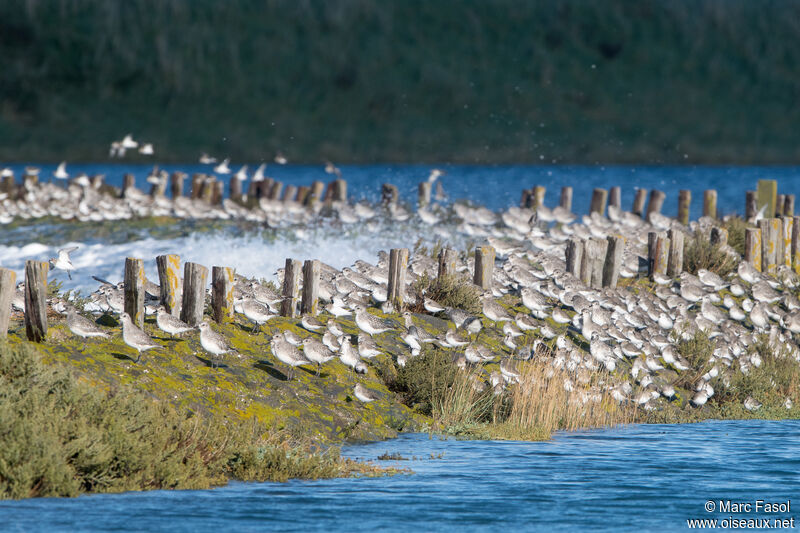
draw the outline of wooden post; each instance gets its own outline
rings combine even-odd
[[[157,256],[156,261],[159,279],[160,291],[160,303],[165,307],[166,311],[174,316],[178,316],[180,307],[180,294],[181,290],[179,273],[180,271],[180,259],[179,255],[170,254]]]
[[[762,271],[762,247],[761,228],[745,228],[745,249],[744,260],[752,265],[757,271]]]
[[[604,215],[608,191],[604,189],[598,188],[594,188],[590,206],[590,214],[595,212],[602,216]]]
[[[717,190],[704,190],[703,207],[703,216],[707,216],[716,219],[717,217]]]
[[[283,187],[283,183],[277,180],[273,182],[273,183],[267,196],[269,200],[277,201],[281,198],[281,194]]]
[[[319,260],[305,260],[303,267],[303,284],[301,304],[301,314],[306,315],[316,316],[318,309],[319,289],[321,269],[321,264]]]
[[[195,200],[199,199],[201,195],[201,190],[203,183],[205,180],[205,176],[200,173],[194,173],[192,176],[190,186],[190,199]]]
[[[538,209],[540,206],[544,207],[544,201],[546,190],[546,186],[536,185],[533,188],[532,200],[534,209]]]
[[[184,181],[186,174],[177,170],[170,175],[170,190],[171,196],[173,200],[183,196],[184,188]]]
[[[532,194],[533,194],[531,189],[523,189],[521,195],[520,208],[529,208],[532,202]]]
[[[285,203],[289,203],[294,202],[297,192],[297,187],[290,184],[285,187],[285,189],[282,201]]]
[[[400,312],[404,306],[403,297],[405,289],[406,278],[406,274],[409,252],[407,248],[390,249],[389,266],[388,291],[388,299],[393,304],[395,311]]]
[[[334,181],[333,194],[332,200],[335,202],[347,202],[347,182],[343,179],[339,178]]]
[[[711,228],[710,237],[710,243],[713,245],[717,245],[721,247],[727,246],[728,240],[728,232],[726,229],[715,226]]]
[[[25,269],[25,320],[26,336],[29,341],[43,343],[47,334],[47,306],[46,302],[47,288],[47,277],[49,269],[49,263],[32,260],[26,260]]]
[[[667,266],[666,275],[672,278],[679,276],[683,270],[684,248],[684,234],[681,230],[670,229],[668,232],[668,237],[669,245]]]
[[[135,176],[129,173],[125,173],[123,177],[123,183],[121,193],[121,198],[128,198],[132,190],[135,189]]]
[[[216,181],[216,179],[212,177],[205,177],[200,184],[199,195],[198,199],[208,204],[211,204],[214,192],[214,184]]]
[[[210,201],[211,205],[217,206],[221,206],[223,204],[224,196],[224,185],[222,181],[216,180],[212,182],[211,189],[211,196]]]
[[[617,286],[624,248],[625,241],[622,236],[607,236],[607,249],[603,267],[602,282],[602,287],[609,287],[614,288]]]
[[[324,183],[318,180],[312,182],[311,189],[309,194],[306,198],[306,205],[310,206],[322,201],[324,190]]]
[[[577,277],[580,277],[581,265],[583,254],[583,243],[579,238],[573,237],[567,242],[565,254],[566,256],[566,271]]]
[[[669,259],[669,252],[671,243],[669,238],[663,235],[659,235],[656,241],[656,247],[653,266],[653,277],[657,274],[665,276],[667,275],[667,271]]]
[[[757,204],[757,197],[755,191],[746,191],[745,196],[745,220],[750,221],[755,217],[758,211]]]
[[[792,217],[794,216],[794,212],[795,196],[794,194],[787,194],[785,196],[782,215]]]
[[[783,256],[782,221],[778,218],[773,217],[769,219],[770,235],[770,240],[774,243],[772,247],[771,255],[774,266],[772,270],[767,270],[768,272],[773,273],[777,272],[777,267],[780,266],[780,262]]]
[[[418,184],[418,209],[422,209],[430,204],[432,185],[430,182],[425,181]]]
[[[218,323],[228,322],[234,319],[234,287],[235,269],[229,267],[217,266],[212,266],[212,305],[213,319]]]
[[[649,215],[652,213],[661,213],[661,212],[666,195],[664,192],[655,189],[651,191],[649,203],[648,204],[646,217],[649,221]]]
[[[588,241],[591,245],[591,252],[589,256],[592,265],[591,286],[592,288],[601,289],[603,285],[604,266],[607,252],[608,242],[606,239],[593,238]]]
[[[231,179],[229,183],[229,198],[233,201],[237,203],[241,204],[243,199],[243,192],[242,181],[238,177],[234,175]]]
[[[796,273],[800,274],[800,216],[793,216],[791,248],[793,267]]]
[[[281,316],[292,318],[296,317],[297,309],[297,304],[299,297],[299,286],[301,271],[301,262],[287,257],[285,265],[283,289],[282,294],[283,298],[280,311]]]
[[[756,212],[760,211],[765,205],[764,218],[774,218],[777,195],[777,180],[762,180],[764,179],[758,181],[756,194],[757,200]]]
[[[621,189],[619,186],[615,186],[610,189],[609,194],[609,206],[613,206],[621,209]]]
[[[12,306],[12,302],[16,288],[16,273],[12,270],[4,268],[0,268],[0,338],[6,338],[7,334]]]
[[[128,257],[125,261],[124,274],[124,311],[130,315],[132,322],[142,329],[145,315],[144,304],[145,292],[144,288],[145,278],[145,274],[142,259]]]
[[[202,321],[205,308],[206,286],[208,282],[208,269],[204,266],[196,263],[186,262],[184,269],[184,281],[182,299],[181,320],[192,326],[197,326]]]
[[[759,221],[759,228],[761,231],[761,262],[762,272],[774,274],[776,270],[778,246],[778,236],[779,232],[774,226],[772,222],[775,219],[763,219]]]
[[[644,214],[646,198],[647,198],[647,189],[637,188],[635,194],[633,206],[631,211],[636,215],[641,216]]]
[[[391,184],[382,184],[381,203],[384,207],[388,207],[392,205],[396,205],[398,198],[398,191],[397,187]]]
[[[483,246],[475,250],[475,261],[474,268],[473,283],[485,290],[491,289],[492,284],[492,280],[495,258],[495,249],[491,246]]]
[[[785,200],[785,194],[777,194],[776,197],[775,212],[770,216],[777,217],[783,215],[783,208]]]
[[[303,185],[298,186],[297,190],[296,199],[295,197],[296,202],[302,205],[306,205],[306,200],[310,193],[310,187]]]
[[[680,224],[687,225],[689,224],[690,213],[691,197],[691,190],[680,190],[678,198],[678,214],[677,219]]]
[[[781,245],[782,256],[779,261],[779,265],[784,265],[791,268],[793,265],[792,241],[793,229],[793,217],[781,217],[782,227],[782,247]]]
[[[592,282],[592,272],[593,266],[592,255],[595,251],[593,241],[591,239],[581,242],[582,249],[581,258],[579,269],[579,279],[588,287],[590,287]]]
[[[654,268],[656,252],[656,248],[658,236],[657,232],[652,231],[648,233],[648,246],[647,250],[648,272],[648,276],[652,279]]]
[[[561,192],[559,206],[570,212],[571,212],[572,208],[572,204],[573,188],[570,186],[564,186],[561,188]]]
[[[456,264],[458,256],[457,252],[455,250],[448,248],[442,248],[438,257],[438,278],[455,274],[456,270]]]

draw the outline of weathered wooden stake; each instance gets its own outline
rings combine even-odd
[[[715,226],[711,228],[710,237],[710,243],[713,245],[718,245],[721,247],[725,247],[728,242],[728,232],[726,229]]]
[[[283,198],[283,203],[289,203],[294,202],[297,192],[297,187],[290,184],[285,187]]]
[[[123,183],[121,193],[121,198],[128,198],[135,187],[135,176],[129,173],[125,173],[123,177]]]
[[[221,206],[223,204],[224,196],[224,185],[222,181],[217,180],[212,183],[211,190],[211,197],[210,201],[211,205],[217,206]]]
[[[613,206],[617,208],[621,208],[621,188],[618,186],[613,186],[609,191],[609,206]]]
[[[190,199],[195,200],[201,198],[201,189],[205,180],[205,176],[200,173],[194,173],[191,180],[190,187]]]
[[[536,185],[533,188],[532,200],[533,202],[532,208],[537,209],[541,206],[544,206],[544,202],[546,190],[546,186]]]
[[[319,260],[305,260],[303,267],[303,284],[301,306],[301,314],[306,315],[316,316],[318,309],[319,289],[321,269],[321,264]]]
[[[647,195],[647,189],[637,188],[635,192],[634,203],[633,201],[632,212],[640,217],[644,214],[645,206]]]
[[[405,289],[406,277],[406,272],[409,252],[407,248],[390,249],[389,265],[388,288],[388,299],[394,305],[394,309],[398,312],[402,310],[404,304],[403,299]]]
[[[125,261],[124,274],[124,311],[130,315],[132,322],[142,329],[145,315],[144,304],[145,292],[144,288],[145,280],[145,275],[143,261],[140,259],[128,257]]]
[[[670,239],[663,235],[659,235],[656,241],[656,247],[653,268],[653,275],[658,274],[666,276],[669,261]]]
[[[16,288],[16,273],[12,270],[4,268],[0,268],[0,338],[5,338],[7,335],[12,306],[12,302]]]
[[[592,239],[588,240],[582,241],[582,252],[580,258],[581,259],[579,267],[579,278],[587,287],[591,286],[593,266],[592,254],[596,251]]]
[[[783,210],[785,199],[785,194],[777,194],[776,197],[775,212],[770,216],[777,217],[783,215]]]
[[[648,220],[651,213],[661,213],[661,212],[666,195],[665,193],[659,190],[651,190],[650,198],[647,209],[647,214],[646,216]]]
[[[570,186],[563,186],[561,189],[560,200],[559,205],[563,208],[570,212],[571,212],[572,208],[572,204],[573,188]]]
[[[285,265],[281,307],[280,312],[281,316],[292,318],[296,317],[297,311],[297,304],[299,297],[299,287],[302,263],[298,260],[287,258]]]
[[[29,341],[36,342],[43,342],[47,334],[47,306],[46,302],[47,288],[47,277],[49,270],[49,263],[32,260],[27,260],[25,266],[25,320],[26,336]]]
[[[532,190],[530,189],[523,189],[521,193],[520,208],[529,208],[531,204]]]
[[[491,246],[482,246],[475,250],[475,259],[473,283],[485,290],[491,289],[493,272],[495,260],[495,249]]]
[[[269,200],[277,201],[281,198],[281,194],[283,189],[283,183],[279,181],[274,181],[267,196]]]
[[[184,281],[182,299],[181,320],[192,326],[196,326],[202,321],[205,308],[206,287],[208,282],[208,269],[204,266],[196,263],[186,262],[184,269]]]
[[[757,271],[762,271],[762,245],[761,228],[745,228],[745,247],[744,260],[752,265]]]
[[[174,316],[178,316],[180,308],[180,297],[181,289],[179,273],[180,273],[180,259],[179,255],[170,254],[157,256],[156,261],[159,279],[160,291],[160,302],[166,309],[166,311]]]
[[[772,219],[763,219],[758,222],[761,233],[761,262],[762,272],[765,272],[774,274],[776,270],[778,239],[778,232],[773,229]]]
[[[170,193],[173,200],[183,196],[184,186],[185,173],[178,171],[174,171],[170,176]]]
[[[298,186],[297,190],[296,199],[295,197],[296,202],[302,205],[306,205],[306,200],[310,193],[310,187],[303,185]]]
[[[624,248],[625,240],[622,236],[616,235],[607,237],[607,247],[605,259],[603,267],[602,282],[602,287],[609,287],[614,288],[617,286]]]
[[[794,213],[795,195],[793,194],[787,194],[785,196],[782,215],[786,216],[793,217]]]
[[[334,181],[333,191],[333,195],[332,200],[335,202],[347,202],[347,184],[346,180],[340,178]]]
[[[425,207],[430,204],[432,185],[430,182],[425,181],[418,184],[418,208],[421,209]]]
[[[438,257],[438,278],[455,274],[458,255],[455,250],[448,248],[442,248]]]
[[[765,205],[764,216],[766,218],[771,218],[775,216],[775,210],[777,195],[777,180],[765,180],[763,179],[758,181],[756,194],[757,196],[757,201],[756,212],[760,211]]]
[[[703,207],[703,216],[707,216],[716,219],[717,217],[717,190],[704,190]]]
[[[746,191],[745,196],[745,220],[752,221],[756,215],[758,211],[757,206],[757,196],[755,191]]]
[[[229,196],[231,200],[237,203],[242,203],[243,195],[243,183],[241,179],[234,175],[231,179],[229,183]]]
[[[793,267],[796,273],[800,274],[800,216],[793,216],[791,248]]]
[[[603,273],[607,250],[608,244],[607,240],[598,238],[594,238],[587,241],[591,244],[590,248],[592,253],[589,256],[592,267],[591,288],[599,289],[603,287]]]
[[[229,267],[217,266],[212,266],[212,298],[211,298],[213,318],[217,323],[221,323],[231,321],[234,316],[234,287],[235,269]]]
[[[599,188],[595,188],[593,191],[590,207],[590,214],[595,212],[602,216],[605,214],[605,209],[608,192],[607,190]]]
[[[791,268],[793,265],[792,243],[793,227],[793,217],[781,217],[782,229],[782,245],[781,247],[782,255],[779,261],[780,264]]]
[[[680,224],[687,225],[689,224],[690,211],[691,199],[691,190],[680,190],[678,198],[678,214],[677,219]]]
[[[312,206],[322,201],[323,197],[324,190],[325,184],[321,181],[317,180],[312,182],[311,189],[309,194],[306,198],[306,205]]]
[[[579,278],[581,274],[581,266],[583,254],[583,243],[579,238],[573,237],[567,242],[565,254],[566,256],[566,271]]]
[[[673,278],[679,276],[683,270],[684,250],[684,234],[681,230],[670,229],[668,232],[669,249],[666,276]]]

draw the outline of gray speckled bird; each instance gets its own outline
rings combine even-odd
[[[70,331],[74,334],[84,338],[97,337],[107,338],[110,336],[93,322],[79,314],[75,309],[68,309],[67,314],[66,323]]]
[[[211,356],[213,368],[217,368],[220,361],[224,355],[233,352],[229,346],[225,337],[212,329],[208,321],[205,320],[199,324],[201,345]]]
[[[147,350],[159,347],[151,338],[148,334],[133,323],[129,313],[123,312],[120,316],[123,328],[123,341],[129,346],[137,350],[137,356],[136,363],[140,362],[141,353]]]
[[[156,318],[157,327],[171,336],[178,335],[196,329],[191,326],[178,318],[167,312],[165,306],[161,306],[157,309]]]

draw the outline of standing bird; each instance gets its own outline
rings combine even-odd
[[[159,347],[159,345],[154,343],[148,334],[133,323],[129,313],[123,312],[120,316],[122,322],[123,330],[122,334],[124,342],[129,346],[137,350],[138,355],[135,362],[139,363],[142,351]]]
[[[190,326],[186,323],[178,318],[167,312],[165,306],[159,306],[156,315],[156,322],[159,329],[173,337],[195,329],[194,327]]]
[[[335,357],[334,353],[326,347],[323,343],[316,339],[309,337],[303,340],[303,353],[311,362],[317,364],[317,371],[316,375],[320,376],[321,365],[329,361]]]
[[[267,306],[253,299],[243,299],[241,306],[244,316],[254,323],[252,331],[254,333],[257,328],[260,332],[260,327],[274,316],[270,312]]]
[[[213,169],[215,173],[220,174],[228,174],[230,173],[229,162],[230,162],[229,158],[226,158]]]
[[[69,177],[69,173],[66,172],[66,162],[64,161],[59,164],[57,168],[54,172],[53,177],[60,180],[67,180]]]
[[[359,329],[371,335],[376,335],[390,330],[392,327],[387,326],[382,319],[369,313],[364,305],[356,305],[355,322]]]
[[[56,258],[51,258],[49,261],[50,265],[55,269],[63,270],[67,272],[70,280],[71,280],[71,271],[75,269],[69,256],[70,253],[78,249],[75,245],[74,247],[66,248],[58,250],[58,254]]]
[[[225,354],[233,352],[229,346],[225,337],[211,328],[207,320],[203,320],[199,325],[201,346],[205,350],[211,354],[212,364],[212,368],[217,368],[219,362]]]
[[[293,371],[294,367],[308,364],[312,364],[295,346],[287,341],[281,333],[277,333],[272,336],[271,343],[271,349],[275,357],[283,363],[290,367],[288,379],[291,380],[294,373]]]
[[[70,308],[67,313],[66,324],[70,331],[74,334],[84,338],[97,337],[108,338],[108,334],[106,333],[92,321],[77,313],[77,312],[74,308]]]

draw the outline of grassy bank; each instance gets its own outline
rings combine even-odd
[[[583,0],[456,2],[304,2],[276,1],[195,2],[59,0],[45,3],[11,0],[0,4],[0,160],[103,160],[110,142],[130,132],[155,144],[160,161],[194,161],[202,150],[240,160],[270,159],[278,149],[295,161],[414,161],[495,162],[798,163],[800,109],[793,103],[800,87],[794,68],[800,60],[800,45],[795,38],[800,5],[786,0],[666,0],[591,2]]]

